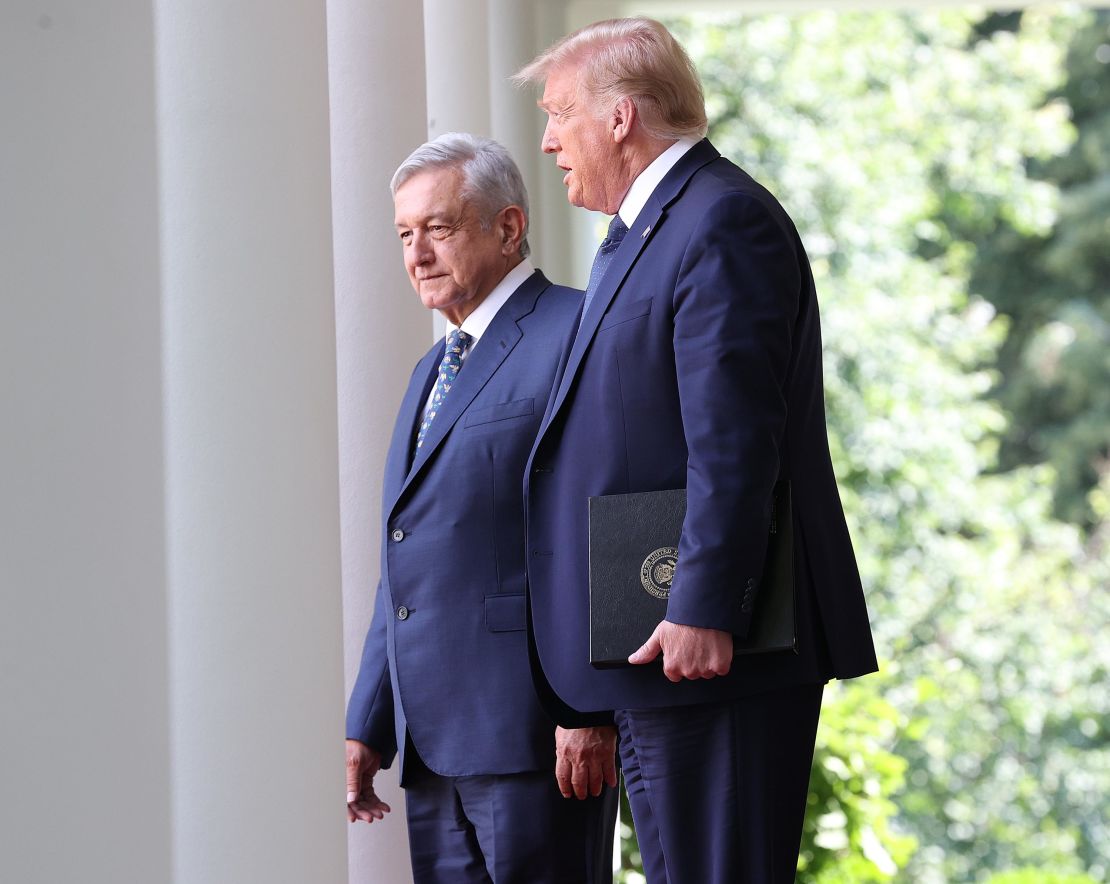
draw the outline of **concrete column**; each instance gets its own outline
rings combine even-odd
[[[555,166],[553,157],[542,154],[540,145],[545,119],[535,104],[543,90],[522,90],[531,103],[531,118],[534,127],[531,154],[537,165],[537,186],[530,193],[534,206],[532,222],[537,234],[531,240],[540,255],[549,278],[562,284],[585,288],[588,281],[590,265],[597,243],[591,248],[585,261],[575,252],[573,232],[580,210],[570,207],[562,181],[563,175]],[[567,10],[565,2],[537,3],[535,16],[535,55],[569,32]]]
[[[414,365],[430,343],[432,320],[408,282],[393,224],[393,206],[387,184],[396,166],[427,137],[423,56],[424,40],[421,11],[383,0],[327,0],[331,108],[333,213],[336,302],[345,667],[347,694],[353,684],[371,614],[379,567],[380,505],[382,471],[396,411]],[[383,822],[348,827],[351,884],[411,881],[402,793],[394,769],[378,775],[376,789],[394,810]],[[340,728],[329,732],[337,747],[343,743]]]
[[[491,137],[489,19],[489,0],[424,0],[425,51],[427,79],[427,125],[429,139],[450,131],[464,131]]]
[[[532,225],[537,228],[542,154],[539,147],[543,128],[542,117],[535,103],[537,97],[533,90],[517,88],[507,79],[534,57],[538,50],[536,0],[489,0],[489,84],[492,136],[507,147],[521,169],[532,205]],[[544,256],[539,236],[530,234],[529,240],[537,266],[544,267]]]
[[[332,275],[327,62],[324,6],[309,0],[264,5],[238,0],[155,0],[164,346],[174,880],[178,884],[341,882],[346,876],[341,744],[336,737],[342,726],[341,614],[333,279]]]
[[[0,314],[0,754],[0,880],[23,884],[169,882],[171,873],[165,640],[166,608],[163,524],[161,372],[153,33],[150,4],[142,0],[31,2],[0,3]]]
[[[488,28],[489,0],[424,0],[425,67],[427,82],[427,140],[453,130],[491,137],[489,37]],[[437,312],[432,318],[430,340],[441,338],[446,327],[443,318]]]

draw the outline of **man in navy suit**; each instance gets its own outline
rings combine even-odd
[[[555,724],[540,705],[530,674],[526,632],[525,541],[521,487],[524,466],[580,309],[581,292],[553,285],[527,261],[527,197],[518,168],[503,147],[487,139],[452,133],[421,146],[400,166],[392,180],[396,227],[409,277],[423,304],[446,318],[448,334],[418,362],[397,417],[384,475],[380,586],[347,716],[348,818],[373,822],[390,810],[374,793],[373,776],[399,755],[415,881],[437,884],[611,881],[616,778],[566,801],[555,781]]]
[[[554,155],[572,204],[616,216],[594,267],[579,330],[537,436],[526,479],[530,604],[538,686],[560,723],[598,726],[569,732],[567,742],[596,746],[575,764],[604,766],[616,723],[622,768],[649,883],[788,882],[794,879],[823,684],[830,678],[851,678],[877,669],[859,575],[833,474],[825,422],[818,309],[810,266],[794,225],[773,196],[704,140],[707,124],[700,82],[687,54],[661,24],[644,18],[593,24],[557,42],[518,74],[517,81],[543,84],[544,152]],[[596,670],[588,664],[588,497],[685,487],[687,507],[665,618],[623,669]],[[759,596],[774,485],[789,479],[793,505],[797,652],[733,655],[733,638],[746,636]]]

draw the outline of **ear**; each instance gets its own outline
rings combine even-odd
[[[517,254],[524,234],[526,219],[523,209],[516,205],[510,205],[501,210],[495,218],[495,227],[501,239],[501,249],[503,254],[508,256]]]
[[[616,103],[609,120],[609,131],[614,142],[620,145],[630,134],[634,124],[638,117],[637,107],[631,98],[625,96]]]

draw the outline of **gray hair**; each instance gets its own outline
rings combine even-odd
[[[586,26],[559,40],[511,78],[518,85],[541,83],[555,70],[570,65],[579,65],[581,85],[605,113],[622,98],[633,100],[645,130],[652,136],[666,138],[703,137],[707,129],[703,90],[696,70],[684,48],[662,24],[650,18],[636,17],[602,21]]]
[[[466,133],[446,133],[418,147],[398,168],[390,181],[391,194],[395,196],[398,189],[411,178],[424,170],[442,168],[459,168],[463,176],[463,198],[475,206],[483,229],[488,230],[501,210],[512,205],[519,206],[524,212],[524,228],[519,250],[520,257],[527,257],[531,251],[527,241],[528,225],[528,196],[520,171],[506,148],[494,140]]]

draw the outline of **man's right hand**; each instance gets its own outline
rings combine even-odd
[[[382,819],[392,809],[376,795],[373,786],[373,779],[380,768],[381,760],[380,753],[360,741],[348,739],[346,743],[347,799],[348,820],[353,823],[359,819],[369,823]]]
[[[574,797],[580,800],[600,795],[604,784],[615,788],[617,784],[616,759],[617,732],[614,726],[602,726],[568,729],[556,726],[556,780],[561,793],[566,798]]]

